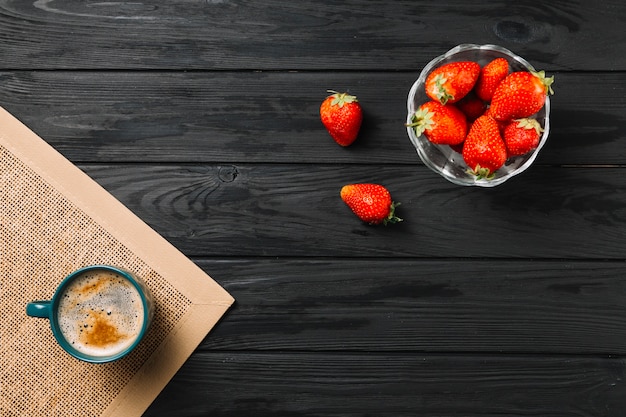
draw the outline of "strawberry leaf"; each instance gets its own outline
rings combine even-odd
[[[434,82],[436,87],[436,91],[435,93],[437,98],[443,106],[450,100],[454,100],[454,96],[448,93],[444,85],[448,80],[441,74],[437,74],[434,79]]]
[[[546,77],[545,73],[546,72],[542,70],[537,72],[534,71],[530,71],[531,73],[532,74],[540,80],[544,86],[546,94],[549,95],[553,95],[554,93],[552,86],[554,82],[554,76],[548,77]]]
[[[395,215],[395,211],[396,207],[400,205],[401,203],[397,202],[399,203],[392,202],[390,209],[389,215],[383,221],[383,225],[392,224],[398,223],[403,221],[403,219],[398,217]]]
[[[358,102],[358,100],[356,96],[350,95],[347,93],[340,93],[333,90],[327,90],[327,92],[332,93],[334,93],[330,96],[334,99],[331,101],[331,105],[338,105],[340,108],[344,106],[344,104],[356,102]]]
[[[425,109],[420,108],[416,111],[412,117],[412,123],[406,124],[407,127],[412,127],[414,130],[417,136],[421,135],[427,130],[431,130],[434,126],[433,113]]]
[[[471,168],[467,170],[467,173],[476,177],[476,180],[484,179],[487,180],[492,180],[495,176],[495,172],[490,172],[492,171],[487,168],[481,167],[478,163],[475,168],[471,170]]]

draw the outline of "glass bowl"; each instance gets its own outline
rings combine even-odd
[[[546,97],[545,104],[541,110],[533,116],[544,129],[537,148],[525,155],[509,158],[503,167],[497,170],[493,179],[478,179],[472,174],[468,172],[468,167],[463,160],[462,155],[456,152],[448,145],[438,145],[431,143],[423,134],[418,137],[412,127],[407,127],[408,136],[415,147],[420,158],[426,166],[454,184],[469,186],[494,187],[523,172],[531,165],[548,138],[549,128],[550,98]],[[411,123],[411,118],[420,105],[430,100],[425,91],[424,83],[429,73],[435,68],[447,63],[457,61],[474,61],[483,66],[495,58],[502,57],[509,61],[510,72],[519,71],[536,71],[530,63],[506,49],[496,45],[461,44],[455,47],[446,53],[430,61],[424,68],[408,93],[407,107],[408,111],[407,124]]]

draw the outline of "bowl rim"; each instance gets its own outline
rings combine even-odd
[[[538,146],[531,153],[526,155],[526,160],[518,167],[502,176],[491,179],[475,179],[471,181],[469,176],[465,180],[449,174],[431,161],[425,153],[412,127],[407,126],[407,132],[411,141],[416,149],[419,157],[426,166],[452,183],[465,186],[494,187],[523,172],[530,167],[537,157],[539,152],[546,142],[550,129],[550,97],[546,96],[544,107],[545,115],[543,122],[543,131]],[[411,87],[407,99],[407,125],[411,123],[411,119],[416,110],[414,99],[420,86],[424,83],[428,74],[444,60],[460,52],[481,50],[498,52],[515,61],[528,70],[534,72],[538,71],[526,60],[508,49],[495,44],[480,44],[464,43],[456,46],[446,52],[434,58],[426,64]],[[432,145],[438,147],[440,145]]]

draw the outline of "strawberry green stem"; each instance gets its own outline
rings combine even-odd
[[[471,170],[471,168],[467,170],[467,173],[475,176],[477,180],[484,179],[488,180],[492,180],[495,176],[495,172],[490,172],[492,171],[488,168],[484,167],[481,167],[478,163],[475,168]]]
[[[448,93],[444,85],[448,80],[441,74],[437,74],[434,79],[436,89],[435,94],[438,99],[443,106],[450,100],[454,100],[454,96]]]
[[[419,136],[424,133],[424,131],[434,128],[433,113],[431,112],[420,108],[413,115],[410,123],[405,124],[405,126],[413,128],[417,136]]]
[[[343,107],[343,105],[349,103],[358,102],[358,100],[356,96],[351,95],[346,92],[347,93],[340,93],[336,91],[332,90],[327,90],[328,93],[332,93],[331,97],[333,98],[331,105],[338,105],[339,107]]]
[[[532,75],[536,76],[541,81],[544,86],[545,91],[547,95],[553,95],[554,93],[552,86],[554,82],[554,76],[548,77],[546,77],[545,73],[546,72],[542,70],[537,72],[534,71],[530,71]]]
[[[383,224],[386,226],[388,224],[394,224],[402,221],[404,220],[400,218],[395,215],[395,211],[396,207],[400,205],[401,203],[397,202],[399,203],[392,202],[391,207],[390,205],[390,210],[389,214],[386,219],[383,220]]]

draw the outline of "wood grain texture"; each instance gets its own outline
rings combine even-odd
[[[345,417],[367,416],[412,417],[416,415],[430,417],[475,416],[480,417],[517,416],[585,417],[590,416],[621,417],[626,406],[625,362],[620,358],[549,357],[519,356],[448,356],[409,354],[325,354],[298,353],[279,355],[252,353],[205,352],[194,354],[147,411],[145,417],[168,415],[183,417],[248,415],[298,417],[328,416]],[[239,378],[243,373],[247,376],[245,381]]]
[[[0,0],[0,104],[71,160],[195,262],[235,297],[236,303],[146,412],[145,416],[394,417],[623,417],[626,409],[626,180],[626,32],[625,1],[418,1],[406,0],[286,1],[268,0],[132,1]],[[500,44],[555,76],[550,138],[531,169],[495,189],[464,188],[451,184],[422,165],[404,129],[407,93],[423,67],[432,59],[460,43]],[[405,222],[391,227],[370,227],[360,222],[339,199],[340,186],[352,182],[377,182],[388,186]],[[336,146],[320,123],[318,111],[327,89],[346,90],[358,96],[366,115],[359,140],[348,149]]]
[[[119,2],[50,0],[25,1],[5,0],[0,5],[0,27],[4,27],[0,55],[11,59],[2,61],[1,68],[8,69],[216,69],[327,70],[344,69],[411,70],[460,43],[492,43],[513,49],[522,56],[534,56],[540,66],[547,69],[626,70],[626,44],[622,27],[626,5],[620,0],[597,2],[555,2],[545,5],[532,1],[494,1],[482,3],[461,1],[375,1],[353,0],[338,2],[300,1],[294,4],[281,1],[222,0],[216,1]]]
[[[525,353],[545,354],[626,355],[626,307],[622,300],[626,291],[625,262],[450,260],[402,260],[278,259],[236,259],[196,260],[200,266],[229,291],[237,301],[226,317],[203,343],[201,351],[272,351],[282,354],[286,352],[385,352],[407,353],[426,352],[514,354]]]
[[[455,186],[422,166],[366,165],[286,165],[141,165],[90,165],[81,167],[140,217],[189,256],[294,256],[520,258],[572,258],[623,259],[625,252],[626,191],[621,168],[557,168],[537,166],[494,189]],[[401,202],[398,212],[405,222],[387,227],[371,227],[357,219],[339,197],[339,190],[344,184],[354,182],[378,182],[387,186],[395,200]]]
[[[362,164],[367,163],[421,164],[408,138],[405,126],[407,93],[421,69],[416,66],[415,72],[403,73],[273,73],[210,73],[178,73],[23,72],[0,73],[0,104],[20,119],[73,162],[113,161],[126,162],[279,162]],[[536,164],[626,165],[626,73],[600,74],[557,73],[553,99],[550,137]],[[366,114],[358,141],[347,149],[336,146],[319,121],[319,106],[329,88],[351,91],[359,97]]]

